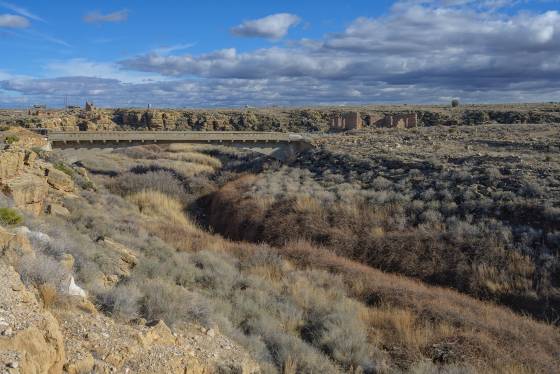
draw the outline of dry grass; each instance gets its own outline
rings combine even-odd
[[[155,170],[162,169],[167,169],[172,170],[181,175],[185,177],[194,176],[201,174],[214,172],[214,168],[208,165],[200,164],[198,163],[175,160],[157,159],[159,160],[148,160],[138,163],[146,168]]]
[[[460,350],[464,356],[463,361],[485,368],[482,372],[492,371],[502,373],[504,367],[525,367],[544,372],[552,372],[559,364],[560,331],[555,326],[536,322],[530,318],[517,315],[507,309],[479,301],[450,290],[434,287],[430,287],[403,277],[387,274],[338,256],[305,243],[301,242],[288,245],[279,251],[303,267],[310,266],[331,271],[344,277],[352,295],[370,305],[373,310],[365,314],[365,319],[383,331],[382,345],[392,340],[400,346],[410,347],[414,349],[409,355],[416,357],[423,342],[428,341],[435,343],[444,341],[449,337],[461,337],[455,340],[456,350]]]
[[[178,250],[182,251],[191,252],[203,249],[219,249],[221,245],[220,241],[213,241],[209,240],[210,235],[203,231],[186,216],[183,205],[180,201],[161,192],[153,190],[145,190],[127,196],[127,200],[137,206],[141,213],[153,218],[145,223],[146,229],[172,245]]]
[[[211,166],[212,168],[216,169],[220,169],[222,166],[222,162],[218,159],[214,157],[201,153],[191,151],[183,152],[171,153],[173,152],[164,152],[158,155],[160,158],[183,161],[188,162]]]
[[[43,302],[43,306],[47,309],[49,309],[53,307],[57,301],[58,297],[58,293],[56,287],[49,283],[41,284],[38,288],[40,297]]]
[[[142,213],[155,218],[166,219],[170,220],[173,224],[177,224],[190,227],[191,225],[190,221],[186,218],[183,212],[183,204],[178,200],[158,191],[152,190],[143,190],[127,197],[127,200],[137,206]]]

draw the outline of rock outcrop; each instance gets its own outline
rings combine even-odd
[[[34,255],[29,239],[25,232],[19,231],[15,233],[11,233],[4,228],[0,226],[0,258],[3,258],[6,263],[12,265],[16,265],[19,261],[20,258],[26,255]]]
[[[8,149],[0,152],[0,180],[5,180],[14,177],[18,175],[22,172],[25,165],[25,151],[18,149]]]
[[[65,359],[64,341],[57,320],[47,311],[43,308],[32,293],[28,291],[21,281],[18,273],[0,259],[0,368],[6,368],[17,369],[17,373],[25,374],[39,373],[56,374],[62,372]]]
[[[75,188],[74,182],[70,176],[63,172],[50,166],[47,170],[47,181],[50,186],[55,189],[60,191],[67,192],[73,192]]]
[[[27,211],[35,215],[39,214],[43,211],[46,197],[48,192],[48,186],[45,178],[37,175],[27,173],[11,179],[5,182],[2,189],[4,194],[12,198],[16,207]]]

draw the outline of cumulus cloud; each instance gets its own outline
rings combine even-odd
[[[267,105],[274,104],[285,105],[414,102],[446,102],[452,97],[460,97],[464,102],[560,101],[560,13],[556,11],[536,13],[495,11],[489,2],[483,9],[467,0],[415,1],[398,2],[387,15],[375,18],[357,18],[341,32],[325,35],[322,39],[304,40],[285,46],[277,46],[241,52],[232,47],[201,54],[184,54],[173,48],[154,51],[114,63],[106,64],[76,60],[51,68],[52,76],[67,75],[65,79],[6,79],[0,83],[0,89],[23,95],[35,95],[42,102],[48,102],[49,95],[67,91],[80,95],[93,95],[100,104],[116,106],[120,105],[203,106]],[[98,78],[75,76],[85,72],[94,75]]]
[[[263,18],[246,21],[230,30],[235,35],[245,37],[259,37],[271,39],[279,39],[285,36],[288,32],[290,28],[298,24],[301,19],[296,15],[288,13],[279,13],[270,15]]]
[[[128,10],[124,9],[107,14],[103,14],[98,11],[94,11],[89,13],[84,16],[84,21],[88,23],[92,23],[115,22],[120,22],[128,20]]]
[[[310,77],[316,79],[345,80],[350,84],[357,82],[383,82],[393,84],[424,85],[440,88],[508,89],[510,84],[549,79],[551,85],[558,86],[560,77],[560,14],[556,11],[534,14],[524,13],[513,15],[498,14],[452,7],[435,7],[416,3],[405,7],[400,4],[387,16],[379,18],[358,18],[341,33],[328,35],[323,40],[303,43],[290,47],[274,47],[239,53],[234,49],[226,49],[200,55],[163,55],[155,53],[137,56],[120,62],[123,68],[149,72],[155,72],[174,77],[195,76],[210,78],[237,78],[246,79]]]
[[[256,79],[271,77],[299,77],[303,76],[318,77],[338,77],[344,74],[348,67],[352,62],[341,57],[334,59],[327,55],[310,51],[296,50],[275,47],[273,48],[260,49],[249,53],[239,53],[233,48],[220,50],[210,53],[197,56],[186,55],[180,56],[169,56],[153,53],[125,60],[120,63],[124,68],[141,71],[160,73],[164,75],[175,76],[191,75],[214,78],[233,78]]]
[[[8,14],[0,14],[0,27],[7,28],[25,28],[29,27],[30,23],[27,19],[23,17],[18,15]]]

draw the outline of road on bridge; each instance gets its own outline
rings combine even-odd
[[[123,147],[148,143],[203,143],[220,144],[242,148],[268,155],[281,160],[286,160],[305,150],[313,148],[312,137],[306,134],[271,132],[221,131],[124,131],[47,131],[46,135],[49,142],[53,148],[92,148]]]
[[[118,142],[122,141],[137,142],[237,142],[311,142],[305,135],[291,133],[269,132],[222,131],[71,131],[47,131],[47,137],[50,142]]]

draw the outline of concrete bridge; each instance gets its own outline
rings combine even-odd
[[[112,148],[155,143],[161,144],[180,143],[206,144],[225,145],[246,149],[273,157],[280,160],[286,160],[294,157],[299,153],[313,147],[310,136],[302,134],[271,132],[214,131],[77,131],[73,132],[65,131],[46,131],[46,136],[52,148]]]

